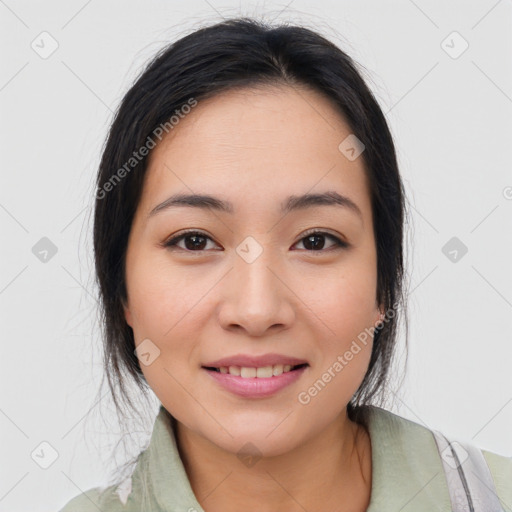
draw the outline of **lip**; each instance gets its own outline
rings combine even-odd
[[[202,369],[223,388],[236,395],[246,398],[265,398],[271,396],[297,381],[310,366],[305,366],[279,375],[265,378],[244,378],[226,373],[228,374],[224,374],[204,368]]]
[[[246,367],[252,367],[256,368],[281,364],[294,366],[302,364],[310,364],[306,360],[275,353],[269,353],[260,356],[256,356],[241,354],[230,356],[214,361],[203,364],[202,367],[207,367],[216,368],[233,366]]]

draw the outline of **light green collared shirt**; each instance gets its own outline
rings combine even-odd
[[[367,405],[368,428],[372,447],[372,478],[371,499],[367,512],[452,512],[450,496],[441,457],[432,432],[425,427],[381,408]],[[170,416],[162,404],[155,421],[149,445],[141,454],[130,477],[122,483],[104,488],[93,488],[73,498],[58,512],[175,512],[204,512],[193,492],[178,451]],[[482,450],[494,481],[496,492],[504,512],[512,512],[512,459]]]

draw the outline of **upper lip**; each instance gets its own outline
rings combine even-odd
[[[260,367],[271,366],[281,364],[294,366],[302,364],[307,364],[306,360],[279,354],[270,353],[258,356],[254,356],[242,354],[233,355],[204,364],[203,367],[217,368],[233,366],[244,367]]]

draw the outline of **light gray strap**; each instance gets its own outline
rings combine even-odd
[[[432,431],[442,460],[450,495],[453,512],[504,512],[497,495],[493,479],[486,461],[480,449],[468,443],[454,441],[450,442],[440,431]]]

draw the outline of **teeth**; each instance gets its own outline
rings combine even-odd
[[[241,372],[241,371],[240,367],[234,366],[230,366],[228,369],[228,373],[232,375],[240,376]]]
[[[228,374],[226,373],[244,378],[269,378],[273,376],[277,376],[283,373],[291,371],[292,365],[286,365],[278,364],[276,365],[256,368],[252,367],[237,367],[239,366],[221,367],[217,369],[221,372],[219,373]]]
[[[256,370],[256,377],[261,378],[265,378],[272,377],[273,373],[273,369],[272,366],[268,366],[264,367],[258,368]]]
[[[273,376],[277,376],[283,373],[283,365],[274,365],[272,368],[272,372]]]
[[[255,368],[245,367],[241,367],[240,369],[240,373],[241,377],[246,378],[252,378],[256,377],[257,373],[257,369]]]

